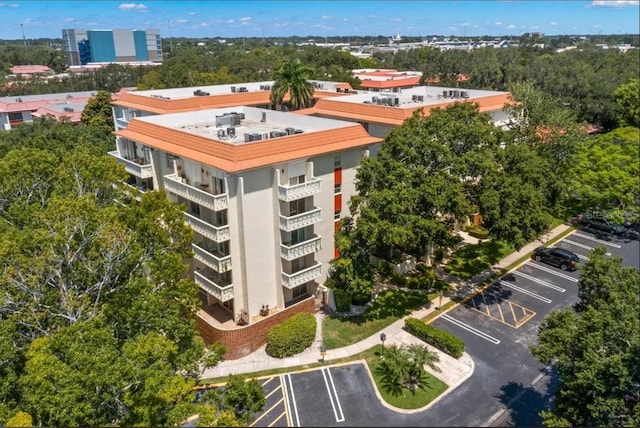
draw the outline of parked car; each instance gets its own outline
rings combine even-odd
[[[537,247],[532,254],[532,258],[539,262],[543,262],[549,264],[559,267],[563,270],[573,271],[577,269],[577,264],[579,261],[579,257],[574,253],[565,249],[549,247]]]
[[[587,215],[582,217],[582,224],[588,227],[598,230],[617,235],[620,235],[624,233],[626,229],[623,225],[614,223],[604,218]]]

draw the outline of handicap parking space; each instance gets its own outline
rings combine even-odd
[[[270,376],[272,377],[263,378],[259,380],[264,389],[266,402],[261,412],[254,414],[255,418],[251,426],[287,427],[290,426],[286,402],[282,376]]]
[[[503,286],[502,281],[498,281],[466,301],[464,305],[468,308],[476,311],[506,325],[517,328],[534,316],[535,312],[511,300],[513,292],[508,286]],[[518,291],[518,286],[513,288]]]

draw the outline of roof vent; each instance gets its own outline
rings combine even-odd
[[[74,109],[71,107],[65,107],[62,109],[66,112],[74,112]]]

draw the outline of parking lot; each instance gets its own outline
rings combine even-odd
[[[534,359],[528,347],[536,342],[538,327],[545,316],[552,310],[571,306],[577,299],[579,271],[563,271],[557,267],[529,260],[515,270],[496,281],[492,285],[433,321],[434,326],[451,332],[465,341],[465,350],[475,361],[474,375],[424,412],[399,412],[386,406],[380,400],[364,363],[331,366],[259,379],[265,389],[267,403],[252,425],[256,427],[359,426],[541,426],[538,413],[549,402],[550,390],[556,382],[548,369]],[[587,230],[578,230],[554,245],[572,251],[578,255],[582,264],[588,260],[589,251],[598,246],[605,246],[609,255],[622,257],[625,264],[640,268],[638,241],[614,236],[597,235]]]

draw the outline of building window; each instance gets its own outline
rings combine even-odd
[[[291,241],[292,245],[294,245],[305,241],[306,239],[306,233],[305,228],[300,228],[302,229],[298,229],[291,232]]]
[[[341,166],[341,157],[339,156],[335,156],[334,159],[334,168],[340,168]]]
[[[307,257],[301,257],[291,261],[291,273],[295,273],[300,271],[306,268],[307,267],[306,258]]]
[[[341,216],[341,211],[335,211],[334,214],[334,220],[339,220]]]
[[[173,155],[169,153],[166,153],[166,167],[170,169],[173,169],[174,167],[174,160],[179,159],[178,157]]]
[[[289,185],[292,186],[293,186],[304,183],[305,181],[305,176],[303,175],[299,175],[301,176],[291,177],[289,179]]]
[[[306,294],[307,294],[307,285],[306,283],[292,289],[292,296],[293,298],[297,298]]]
[[[294,216],[292,215],[300,214],[305,212],[305,199],[298,199],[300,200],[291,201],[289,204],[289,216]]]
[[[334,186],[334,194],[342,193],[341,192],[341,183],[336,183]]]

